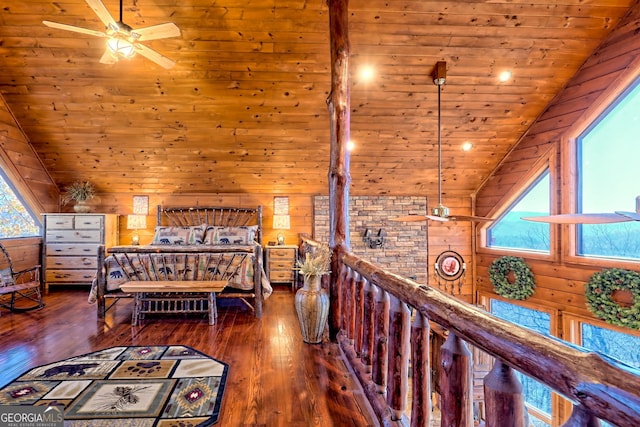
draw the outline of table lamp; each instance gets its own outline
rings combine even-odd
[[[277,239],[278,245],[284,245],[285,243],[283,230],[290,230],[290,215],[273,215],[273,229],[278,230]]]
[[[145,229],[147,228],[146,219],[146,215],[139,215],[136,214],[132,215],[127,215],[127,229],[135,231],[132,236],[132,245],[139,245],[139,235],[135,230]]]

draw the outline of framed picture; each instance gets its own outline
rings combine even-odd
[[[289,201],[288,197],[284,196],[285,197],[279,196],[278,197],[274,197],[274,215],[288,215],[289,213]]]
[[[148,215],[149,211],[149,196],[143,195],[138,196],[133,196],[133,213],[139,215]]]
[[[436,258],[436,274],[441,278],[445,280],[455,280],[461,277],[465,273],[466,266],[461,255],[453,251],[444,251]]]

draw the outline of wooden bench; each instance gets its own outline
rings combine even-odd
[[[30,268],[16,272],[13,269],[13,265],[9,254],[3,245],[0,243],[0,306],[6,307],[13,312],[25,311],[43,307],[40,278],[40,265],[36,265]],[[15,303],[24,299],[30,302],[25,306],[20,306]]]
[[[134,295],[134,307],[132,317],[132,325],[137,326],[147,313],[208,313],[210,326],[214,324],[217,317],[216,294],[222,292],[227,285],[228,281],[128,281],[119,286],[123,291]]]

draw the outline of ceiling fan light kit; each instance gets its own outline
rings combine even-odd
[[[105,52],[99,62],[105,64],[113,64],[122,58],[129,59],[139,54],[167,69],[171,68],[175,65],[174,61],[139,42],[180,36],[181,32],[175,24],[171,23],[160,24],[134,30],[133,28],[123,22],[122,17],[123,9],[122,0],[120,0],[120,12],[119,21],[115,21],[101,0],[85,0],[90,7],[104,24],[106,28],[103,32],[45,20],[43,23],[50,27],[100,37],[107,39]]]

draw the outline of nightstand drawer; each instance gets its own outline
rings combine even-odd
[[[281,248],[277,249],[271,248],[269,250],[269,260],[285,260],[289,262],[293,261],[295,258],[295,249]]]
[[[275,282],[289,282],[293,281],[293,270],[286,271],[284,270],[272,270],[270,273],[269,277],[270,281]]]
[[[270,259],[268,268],[271,270],[285,270],[289,269],[290,270],[293,266],[292,260],[276,260]]]

